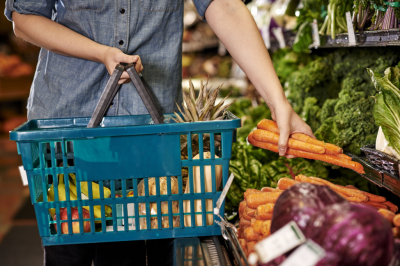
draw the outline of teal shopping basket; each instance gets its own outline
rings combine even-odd
[[[153,124],[150,115],[105,117],[98,128],[86,128],[90,118],[76,118],[31,120],[10,132],[10,139],[16,141],[28,178],[31,201],[34,206],[40,235],[44,245],[56,245],[185,237],[217,235],[221,234],[220,227],[213,222],[217,218],[207,206],[211,201],[214,208],[221,193],[221,187],[228,181],[229,161],[231,156],[232,144],[236,137],[236,128],[240,127],[240,119],[228,112],[225,120],[185,123],[176,123],[172,120],[173,114],[164,115],[164,124]],[[207,168],[211,169],[212,189],[207,191]],[[222,184],[217,186],[218,169],[222,169]],[[187,159],[181,156],[182,146],[187,152]],[[206,147],[210,152],[210,156],[205,158],[203,153]],[[183,173],[187,173],[186,190],[184,186],[185,178]],[[208,223],[208,216],[212,216],[212,224]],[[223,216],[224,204],[219,214]]]

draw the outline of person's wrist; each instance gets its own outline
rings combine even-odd
[[[113,48],[113,47],[106,46],[104,45],[100,45],[102,46],[98,48],[100,49],[96,52],[97,56],[97,61],[106,65],[106,64],[108,60],[108,56],[110,52]]]

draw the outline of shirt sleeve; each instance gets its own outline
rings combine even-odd
[[[198,12],[198,13],[202,19],[205,19],[205,14],[206,10],[210,4],[213,0],[193,0],[193,2]]]
[[[55,5],[55,0],[6,0],[5,15],[8,20],[12,21],[12,12],[16,12],[20,14],[29,15],[27,14],[42,16],[46,17],[51,19],[53,9]]]

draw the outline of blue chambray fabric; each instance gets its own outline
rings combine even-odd
[[[181,104],[182,56],[183,13],[183,0],[6,0],[5,16],[12,21],[12,12],[37,15],[47,17],[96,42],[109,46],[116,47],[127,54],[140,56],[144,67],[142,74],[152,89],[165,114],[175,110],[175,101]],[[92,114],[109,78],[109,74],[103,64],[86,60],[60,55],[41,49],[34,79],[31,89],[27,107],[29,120],[36,119],[75,117],[90,117]],[[123,84],[113,101],[112,107],[108,110],[107,115],[131,115],[148,113],[132,82],[127,84]],[[204,17],[205,11],[212,0],[194,0],[200,16]],[[126,12],[120,12],[123,8]]]

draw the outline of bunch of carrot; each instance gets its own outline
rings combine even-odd
[[[391,211],[385,209],[381,209],[377,211],[389,222],[392,227],[392,231],[395,238],[400,238],[400,214],[397,214],[397,215]]]
[[[338,146],[320,141],[301,133],[293,133],[290,137],[288,143],[288,148],[285,154],[304,158],[318,160],[337,165],[343,167],[351,169],[359,173],[365,173],[362,165],[356,162],[352,161],[350,157],[344,154],[342,149]],[[279,129],[275,121],[264,119],[257,124],[257,129],[250,133],[248,137],[249,143],[257,147],[270,150],[278,153]]]
[[[336,185],[326,180],[320,178],[314,177],[309,177],[302,175],[295,176],[295,180],[288,178],[281,178],[278,182],[278,188],[282,190],[286,189],[297,183],[304,182],[320,185],[328,186],[330,188],[341,196],[348,201],[353,203],[364,204],[375,208],[379,210],[389,210],[393,213],[396,213],[398,211],[398,207],[389,201],[387,201],[385,197],[380,196],[359,190],[353,186],[349,185],[345,187],[340,185]]]
[[[244,195],[244,201],[241,202],[239,206],[239,218],[240,218],[238,234],[239,241],[247,256],[254,251],[254,245],[258,242],[264,239],[270,235],[271,220],[274,207],[276,201],[282,192],[280,189],[266,187],[261,190],[251,189],[247,189]]]

